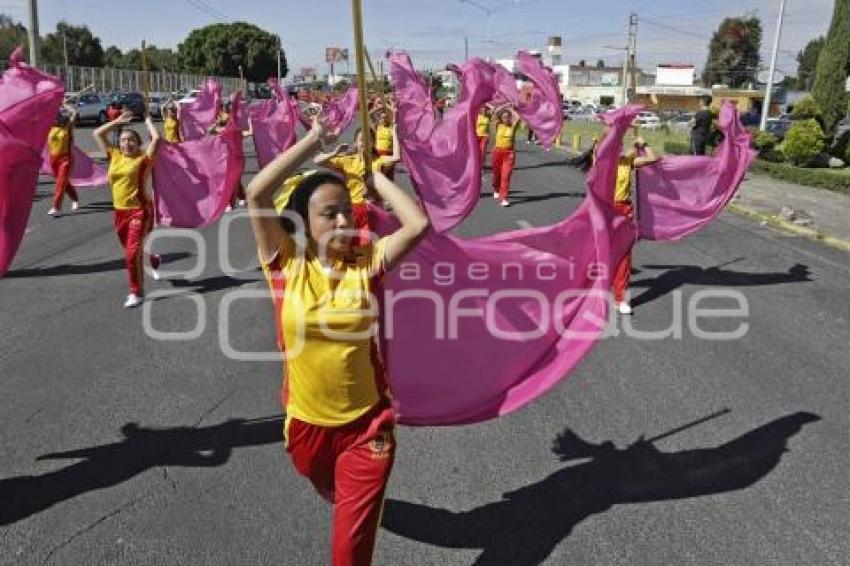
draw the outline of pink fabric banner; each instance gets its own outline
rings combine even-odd
[[[249,120],[256,120],[260,118],[264,118],[269,116],[274,112],[276,105],[274,100],[270,99],[248,105],[243,105],[237,118],[237,123],[239,128],[247,131],[249,128]]]
[[[72,145],[72,160],[71,183],[75,188],[88,187],[98,187],[106,185],[108,181],[106,168],[90,158],[89,156],[75,145]],[[42,155],[43,160],[40,171],[43,174],[53,176],[53,172],[49,160],[49,151],[45,145]]]
[[[724,139],[718,147],[713,157],[691,156],[676,156],[664,157],[656,164],[638,170],[638,203],[637,212],[640,237],[651,240],[677,240],[693,233],[712,221],[725,207],[734,195],[756,153],[750,146],[750,136],[741,123],[733,105],[727,101],[721,109],[718,122]]]
[[[179,105],[179,115],[181,134],[184,141],[199,139],[206,135],[207,130],[214,124],[220,107],[221,99],[221,85],[213,79],[207,79],[202,86],[195,101]]]
[[[244,157],[242,147],[242,132],[237,125],[235,116],[238,112],[241,100],[238,95],[233,101],[233,114],[225,131],[220,134],[177,144],[161,144],[153,163],[153,185],[157,224],[177,228],[199,228],[210,224],[222,216],[241,177],[244,167]]]
[[[551,148],[561,132],[563,121],[562,98],[556,77],[550,69],[544,66],[539,59],[526,52],[518,52],[517,57],[519,71],[527,77],[533,86],[530,93],[530,99],[520,102],[517,108],[518,112],[529,127],[533,130],[544,147]]]
[[[480,196],[482,162],[477,147],[475,124],[480,107],[493,97],[495,77],[493,67],[480,59],[473,59],[454,70],[462,80],[457,103],[446,111],[440,120],[436,114],[429,87],[413,67],[406,53],[393,53],[390,58],[390,70],[394,89],[397,114],[396,119],[403,160],[436,232],[443,233],[458,225],[475,208]]]
[[[612,115],[613,132],[601,142],[596,163],[587,176],[588,197],[569,218],[552,226],[507,232],[470,240],[432,232],[386,279],[383,309],[384,353],[399,423],[422,426],[468,424],[510,413],[538,398],[564,379],[592,348],[606,326],[612,267],[635,238],[635,229],[612,211],[613,189],[622,137],[638,110],[630,107]],[[396,225],[395,220],[380,209],[371,210],[378,233],[389,233]]]
[[[347,128],[353,121],[358,108],[358,87],[352,86],[346,92],[344,96],[327,102],[323,105],[322,120],[328,132],[338,134]]]
[[[269,117],[255,118],[253,124],[253,141],[259,166],[262,168],[269,164],[275,157],[296,143],[297,116],[288,100],[282,100],[277,105],[274,111]]]
[[[41,160],[41,153],[45,145],[49,129],[55,122],[62,101],[63,87],[59,80],[23,64],[21,47],[15,50],[10,59],[10,66],[0,78],[0,278],[5,274],[17,251],[26,229],[36,188]]]

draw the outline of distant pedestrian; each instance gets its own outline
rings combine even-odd
[[[710,108],[712,100],[711,96],[706,96],[701,99],[700,105],[700,109],[695,115],[692,121],[691,138],[691,153],[694,155],[706,155],[706,146],[711,138],[713,118]]]

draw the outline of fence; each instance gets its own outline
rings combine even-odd
[[[92,85],[96,91],[103,93],[117,91],[142,91],[144,83],[142,71],[124,69],[83,67],[45,64],[39,67],[45,72],[59,77],[63,82],[67,92],[76,92]],[[150,92],[166,92],[187,91],[197,88],[208,76],[164,71],[150,71]],[[223,94],[228,95],[247,86],[241,79],[234,77],[209,77],[216,79],[222,86]]]

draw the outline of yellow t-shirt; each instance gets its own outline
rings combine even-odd
[[[514,145],[515,135],[518,126],[518,122],[513,123],[515,124],[509,126],[503,123],[499,123],[496,129],[495,148],[500,149],[513,149]]]
[[[489,133],[490,117],[486,115],[482,114],[478,114],[476,122],[476,133],[477,137],[489,137]]]
[[[56,157],[57,156],[69,155],[71,151],[72,136],[71,129],[57,126],[53,126],[48,133],[48,148],[50,156]]]
[[[631,173],[634,168],[634,163],[637,156],[631,155],[620,156],[618,162],[614,198],[615,202],[629,202],[631,199]]]
[[[349,192],[352,204],[361,204],[365,202],[366,198],[365,173],[365,163],[361,154],[349,154],[333,157],[328,162],[328,166],[343,173],[345,182]],[[373,172],[378,172],[390,161],[386,155],[372,160],[371,164]]]
[[[392,152],[393,148],[393,130],[391,126],[385,126],[381,124],[376,127],[375,134],[375,149],[382,152]]]
[[[337,427],[352,422],[373,408],[387,392],[386,380],[373,331],[377,320],[378,308],[372,299],[384,271],[386,237],[372,244],[353,249],[350,259],[338,261],[334,267],[335,273],[330,275],[313,252],[296,253],[294,241],[289,239],[270,262],[261,264],[272,293],[279,346],[286,355],[283,400],[287,417],[286,431],[291,417],[316,426]]]
[[[166,118],[164,121],[164,134],[165,140],[169,143],[180,143],[181,141],[180,137],[179,122],[177,119],[171,118]]]
[[[142,206],[147,200],[144,190],[147,174],[150,168],[150,160],[145,153],[141,153],[136,157],[125,157],[118,148],[109,148],[108,159],[109,157],[108,177],[112,193],[113,207],[117,210],[126,210],[142,208]]]

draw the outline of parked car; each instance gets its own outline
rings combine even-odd
[[[201,90],[196,89],[192,90],[183,97],[176,101],[178,105],[182,105],[188,103],[194,102],[199,94]]]
[[[570,120],[580,122],[592,122],[597,120],[597,112],[594,108],[588,107],[581,107],[581,108],[574,110],[570,113]]]
[[[793,121],[789,119],[777,118],[769,118],[766,122],[765,130],[771,133],[780,141],[784,140],[785,135],[792,125]]]
[[[151,117],[156,118],[162,118],[162,108],[168,100],[168,96],[163,93],[156,92],[150,94],[148,101],[148,112]]]
[[[118,102],[121,106],[126,107],[133,113],[135,119],[143,119],[145,115],[145,104],[143,95],[138,92],[126,92],[116,94],[113,99]]]
[[[662,123],[658,115],[653,112],[645,111],[639,113],[635,119],[633,124],[649,130],[654,130],[661,127]]]
[[[102,124],[107,121],[106,107],[108,103],[107,99],[93,93],[88,93],[81,96],[73,103],[73,98],[69,99],[74,105],[77,113],[77,123],[91,123]]]
[[[669,123],[670,128],[676,131],[686,133],[690,133],[692,126],[692,121],[694,118],[694,113],[681,113],[671,118],[668,123]]]

